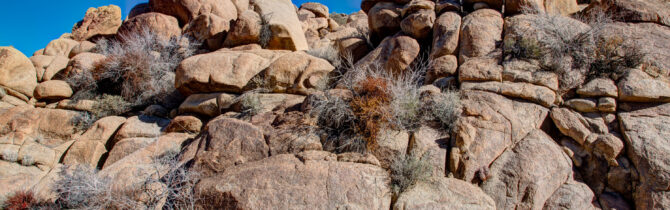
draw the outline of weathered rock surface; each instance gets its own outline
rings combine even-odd
[[[302,30],[300,22],[297,16],[295,7],[290,0],[256,0],[250,3],[255,7],[255,11],[267,22],[272,33],[267,43],[267,48],[280,50],[281,49],[294,51],[303,50],[308,50],[309,48],[307,41]]]
[[[72,29],[72,37],[76,40],[83,41],[95,36],[102,35],[111,35],[115,34],[122,23],[122,17],[121,10],[118,6],[114,5],[110,5],[108,6],[104,6],[97,8],[89,8],[87,11],[85,16],[82,21],[76,24]]]
[[[52,80],[46,81],[41,83],[36,86],[34,92],[33,96],[39,100],[43,99],[48,100],[56,100],[68,98],[72,96],[73,92],[69,85],[65,81],[59,80]]]
[[[485,181],[482,185],[482,189],[496,201],[497,209],[513,209],[517,208],[530,209],[541,209],[556,190],[560,188],[572,175],[572,163],[567,155],[565,155],[560,147],[546,134],[539,129],[532,131],[512,148],[504,153],[493,162],[490,169],[491,178]]]
[[[224,172],[202,180],[197,184],[195,190],[199,196],[221,198],[211,202],[199,202],[198,206],[205,208],[231,208],[254,209],[277,208],[304,208],[327,209],[341,208],[366,209],[389,209],[391,204],[391,193],[386,184],[388,177],[387,173],[377,166],[372,165],[337,161],[335,155],[327,152],[314,151],[296,156],[290,154],[278,155],[259,161],[229,168]]]
[[[152,9],[152,11],[161,13],[176,17],[179,21],[180,25],[184,25],[188,23],[199,15],[206,14],[210,14],[218,16],[225,19],[237,19],[237,10],[234,4],[229,0],[150,0],[149,4]]]
[[[539,86],[526,83],[502,82],[497,82],[491,81],[489,82],[479,82],[481,83],[468,82],[462,83],[461,89],[466,90],[475,90],[486,91],[496,93],[515,98],[519,98],[531,101],[537,103],[546,107],[550,107],[555,102],[556,98],[555,92],[550,89],[543,86]]]
[[[282,56],[267,67],[264,77],[267,83],[267,88],[276,93],[291,93],[307,95],[317,89],[321,89],[327,85],[328,74],[335,69],[328,61],[307,54],[303,52],[293,52]]]
[[[263,159],[269,156],[269,149],[264,138],[262,131],[257,127],[249,123],[236,119],[220,116],[210,121],[203,130],[204,134],[190,144],[188,150],[192,152],[186,154],[192,155],[194,162],[194,170],[201,172],[204,176],[212,175],[223,172],[229,168],[238,165]]]
[[[502,15],[497,11],[489,9],[480,9],[466,16],[462,19],[459,44],[459,63],[464,63],[469,59],[475,57],[487,56],[495,50],[496,44],[502,40],[503,22]]]
[[[459,38],[461,22],[461,17],[458,13],[452,12],[446,12],[438,17],[434,24],[433,35],[433,44],[432,48],[431,57],[434,58],[440,57],[446,55],[458,55],[458,50]]]
[[[670,206],[670,193],[668,186],[670,186],[670,148],[667,147],[670,145],[670,127],[670,104],[662,104],[664,105],[652,106],[630,111],[620,112],[618,115],[627,149],[627,155],[637,170],[640,178],[639,183],[634,191],[635,205],[637,209],[645,209],[662,208]]]
[[[259,43],[262,25],[260,24],[262,20],[260,14],[250,10],[246,10],[248,11],[241,12],[229,31],[223,44],[225,46],[236,46],[250,44]]]
[[[650,76],[646,73],[640,70],[635,69],[631,69],[618,84],[619,96],[619,101],[632,102],[670,102],[670,82],[660,79],[656,79]]]
[[[562,185],[561,185],[545,203],[543,209],[576,209],[591,210],[600,209],[594,204],[598,202],[592,191],[586,184],[578,182],[573,180],[570,180]]]
[[[220,50],[211,53],[203,54],[190,57],[184,60],[179,66],[176,72],[175,83],[176,88],[185,94],[189,95],[195,93],[228,92],[240,93],[253,77],[265,69],[274,61],[284,54],[288,53],[287,51],[253,50],[234,51],[224,50]]]
[[[597,10],[603,10],[617,15],[621,15],[626,22],[650,22],[666,26],[670,26],[670,2],[659,0],[605,0],[594,2],[588,7],[586,11]]]
[[[449,168],[456,178],[470,181],[476,178],[482,169],[488,167],[501,154],[509,147],[523,139],[528,133],[540,127],[547,116],[548,110],[536,104],[514,101],[493,93],[478,91],[464,91],[463,96],[463,115],[454,123],[454,130],[451,142],[452,147],[449,158]]]
[[[154,12],[151,12],[138,15],[125,21],[118,30],[117,34],[122,35],[130,36],[133,34],[137,34],[146,33],[142,30],[146,30],[151,33],[162,39],[168,40],[172,37],[176,36],[180,36],[182,31],[176,18],[171,16],[159,13]]]
[[[378,66],[385,70],[398,73],[404,72],[419,54],[420,48],[419,43],[414,39],[408,36],[397,34],[394,36],[385,38],[378,47],[360,60],[355,65],[356,67],[361,68]]]
[[[37,84],[36,71],[31,61],[23,54],[14,48],[12,47],[0,47],[0,85],[10,88],[23,94],[31,97],[33,90]]]
[[[368,20],[370,32],[371,39],[379,41],[384,39],[385,37],[394,35],[396,33],[401,30],[400,25],[402,18],[401,13],[402,5],[397,4],[392,2],[379,2],[372,7],[368,13]]]
[[[451,209],[496,209],[495,201],[481,190],[479,187],[458,179],[440,177],[426,182],[420,182],[401,194],[398,198],[393,207],[394,210],[427,209],[442,209],[446,210]]]

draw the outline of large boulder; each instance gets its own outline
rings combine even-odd
[[[355,64],[356,68],[379,67],[385,70],[396,73],[403,73],[419,55],[420,50],[420,46],[417,40],[399,33],[394,36],[385,38],[377,48],[364,57]]]
[[[179,26],[177,19],[171,16],[159,13],[153,12],[144,13],[131,18],[125,21],[118,30],[118,35],[127,35],[140,34],[146,30],[151,33],[156,35],[156,36],[165,40],[168,40],[172,37],[181,35],[181,29]]]
[[[635,205],[637,209],[651,209],[662,208],[670,206],[670,193],[668,186],[670,186],[670,149],[667,148],[670,143],[670,104],[663,104],[657,106],[637,107],[637,109],[626,110],[618,114],[620,123],[627,149],[627,155],[632,162],[639,176],[639,182],[635,188],[634,193]]]
[[[121,10],[118,6],[114,5],[110,5],[108,6],[104,6],[97,8],[89,8],[86,13],[85,17],[72,28],[72,37],[76,40],[81,41],[86,40],[92,37],[100,35],[115,35],[122,22],[122,17]]]
[[[645,56],[645,72],[654,74],[654,77],[670,75],[670,54],[665,52],[670,51],[670,27],[653,23],[631,23],[616,22],[605,25],[601,30],[601,38],[611,38],[624,40],[620,49],[636,49]],[[634,1],[638,2],[642,1]]]
[[[295,51],[302,50],[308,50],[309,48],[308,44],[302,29],[301,24],[297,16],[295,7],[290,0],[254,0],[251,4],[264,21],[267,22],[271,35],[267,41],[266,47],[269,49],[282,49]]]
[[[40,137],[40,143],[51,147],[55,147],[73,139],[78,131],[76,124],[82,115],[78,112],[58,109],[52,109],[34,108],[30,106],[23,105],[14,107],[9,109],[0,109],[0,125],[7,125],[4,129],[0,129],[0,136],[6,136],[5,140],[12,142],[17,145],[21,145],[26,141],[32,141]]]
[[[284,54],[288,53],[287,51],[255,50],[233,51],[223,49],[211,53],[203,54],[190,57],[181,62],[176,71],[175,82],[175,87],[181,92],[188,95],[195,93],[228,92],[241,93],[246,85],[250,82],[252,78],[265,69],[273,62]]]
[[[472,181],[481,173],[509,147],[518,142],[535,129],[540,128],[548,114],[548,110],[536,104],[511,100],[497,94],[478,91],[464,91],[463,96],[463,115],[455,123],[451,143],[452,147],[450,153],[449,168],[456,178]]]
[[[415,13],[410,14],[403,19],[400,24],[401,28],[404,33],[408,34],[417,39],[424,39],[432,35],[433,27],[436,17],[434,10],[421,10]]]
[[[563,151],[560,146],[553,141],[549,136],[539,129],[532,131],[512,148],[503,153],[491,166],[489,173],[491,178],[487,179],[482,183],[482,189],[496,201],[497,209],[542,209],[546,202],[554,193],[558,189],[572,176],[572,163],[570,159]]]
[[[503,22],[502,15],[497,11],[489,9],[480,9],[464,17],[462,21],[462,25],[460,33],[459,58],[459,63],[464,63],[469,59],[475,57],[487,56],[495,50],[498,43],[502,42]]]
[[[313,2],[307,2],[309,3],[305,3],[300,6],[300,9],[304,9],[309,11],[313,13],[318,17],[324,17],[328,18],[330,14],[329,11],[328,7],[322,4]]]
[[[200,172],[203,176],[208,176],[225,171],[234,166],[263,159],[269,156],[269,149],[262,132],[259,128],[251,124],[237,119],[220,116],[210,121],[205,127],[200,137],[196,139],[188,146],[185,158],[194,159],[193,170]]]
[[[260,15],[256,12],[249,10],[240,13],[237,20],[233,24],[230,30],[227,35],[225,40],[223,44],[225,46],[232,47],[242,45],[259,43],[261,32],[262,25],[260,24],[262,19]]]
[[[106,59],[106,56],[101,54],[88,52],[79,54],[71,59],[67,66],[65,70],[54,76],[54,78],[60,79],[64,79],[71,75],[89,70],[92,70],[97,63],[102,61]],[[78,87],[73,87],[76,88]]]
[[[438,177],[433,180],[419,182],[404,192],[400,194],[392,209],[395,210],[428,209],[441,209],[445,210],[454,209],[489,209],[491,210],[496,209],[495,201],[481,190],[480,188],[470,183],[458,179],[442,177]]]
[[[545,0],[544,5],[545,9],[548,14],[552,14],[559,15],[568,16],[580,11],[581,10],[579,6],[578,5],[576,0]]]
[[[195,187],[196,194],[200,197],[217,198],[213,200],[202,200],[196,204],[203,209],[260,209],[277,208],[281,209],[296,208],[325,209],[390,209],[391,201],[391,193],[387,185],[388,175],[383,169],[373,165],[347,162],[338,162],[335,155],[327,152],[319,151],[308,151],[297,155],[285,154],[275,156],[259,161],[229,168],[224,172],[201,180]]]
[[[670,82],[659,78],[654,78],[643,71],[636,69],[631,69],[618,83],[619,96],[618,99],[625,102],[670,102]]]
[[[592,210],[601,209],[597,207],[597,199],[594,194],[594,192],[590,189],[588,185],[577,181],[569,180],[562,185],[553,194],[545,203],[543,209],[575,209]]]
[[[184,33],[204,44],[207,48],[211,50],[215,50],[220,49],[222,45],[227,34],[231,28],[231,22],[235,20],[238,17],[229,17],[225,18],[212,14],[202,14],[197,16],[190,22],[185,26]]]
[[[36,55],[38,56],[33,56],[29,59],[33,62],[37,73],[37,77],[38,81],[46,81],[50,80],[57,74],[63,70],[65,70],[70,60],[67,56],[56,56]]]
[[[34,90],[37,85],[36,71],[30,59],[13,47],[0,47],[0,85],[10,88],[27,96],[32,96]]]
[[[176,17],[181,25],[184,25],[190,22],[199,15],[206,14],[211,14],[226,19],[233,20],[237,18],[237,11],[236,7],[231,0],[150,0],[149,4],[152,9],[152,11],[161,13]]]
[[[44,55],[53,56],[69,56],[73,48],[80,44],[80,42],[67,38],[58,38],[48,43],[44,50]]]
[[[323,59],[312,56],[304,52],[293,52],[280,57],[270,65],[265,72],[264,78],[267,82],[266,87],[276,93],[293,93],[306,95],[318,89],[321,89],[327,86],[329,73],[335,69],[328,61]]]
[[[459,34],[460,30],[461,22],[461,17],[458,13],[454,12],[446,12],[438,17],[438,18],[435,22],[433,33],[433,43],[431,55],[432,58],[436,58],[447,55],[458,55]]]
[[[541,105],[547,107],[551,107],[556,100],[556,93],[552,90],[546,87],[526,83],[504,82],[500,82],[490,81],[488,82],[463,82],[461,88],[464,90],[475,90],[486,91],[496,93],[510,97],[515,98],[519,98],[527,100]]]
[[[371,38],[373,42],[377,42],[384,39],[385,37],[394,35],[401,30],[400,24],[402,20],[401,11],[403,6],[392,2],[380,2],[375,5],[371,9],[368,13],[368,20]]]
[[[602,1],[594,1],[586,10],[587,12],[603,10],[614,14],[621,17],[625,22],[651,22],[666,26],[670,26],[670,2],[663,0],[604,0]]]
[[[67,82],[60,80],[52,80],[46,81],[41,83],[37,85],[34,91],[34,97],[39,100],[55,100],[68,98],[72,96],[73,92]]]

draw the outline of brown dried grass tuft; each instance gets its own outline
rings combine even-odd
[[[393,98],[388,91],[390,81],[384,78],[376,77],[367,77],[367,78],[358,82],[354,89],[357,94],[350,103],[351,108],[358,119],[358,131],[363,137],[366,143],[366,147],[370,151],[374,150],[377,146],[377,136],[380,132],[381,128],[392,118],[392,115],[387,108]]]

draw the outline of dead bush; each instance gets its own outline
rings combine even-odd
[[[427,156],[425,153],[423,157],[418,157],[412,154],[409,154],[404,156],[398,156],[398,158],[393,161],[390,168],[391,188],[393,192],[396,196],[403,192],[416,183],[421,181],[425,181],[429,179],[432,173],[432,166],[427,160]]]
[[[391,114],[387,108],[392,98],[388,91],[390,81],[385,78],[377,77],[369,77],[364,80],[360,81],[354,88],[355,95],[353,99],[350,103],[350,106],[357,119],[357,133],[361,134],[366,143],[366,148],[369,150],[374,150],[377,146],[377,136],[383,127],[385,122],[389,122],[391,118]]]
[[[109,40],[103,39],[97,43],[96,51],[106,56],[106,59],[95,64],[93,69],[86,69],[81,72],[71,75],[67,80],[77,92],[75,96],[82,98],[98,95],[94,93],[103,93],[122,96],[127,101],[136,106],[141,106],[159,102],[164,103],[176,92],[174,86],[174,71],[181,61],[193,54],[198,45],[186,36],[180,37],[173,37],[169,39],[162,38],[154,34],[147,28],[133,33],[119,35],[119,39]]]
[[[428,102],[426,109],[429,115],[430,119],[438,123],[440,127],[442,132],[450,133],[453,124],[458,117],[462,111],[462,106],[460,98],[460,93],[456,90],[444,90],[441,94],[437,95]]]
[[[618,36],[614,35],[609,37],[603,37],[597,40],[593,54],[594,58],[590,65],[589,78],[606,77],[616,80],[618,80],[628,69],[635,68],[642,64],[645,55],[633,45],[634,46],[624,46],[623,44],[624,40]]]
[[[97,119],[108,116],[114,116],[122,114],[131,110],[132,103],[128,102],[121,96],[104,94],[95,99],[95,103],[96,102],[91,111],[92,115]]]
[[[260,44],[262,48],[267,48],[271,40],[273,34],[271,26],[269,22],[269,20],[272,16],[272,14],[267,14],[269,15],[263,15],[260,20],[259,24],[261,27],[259,37],[259,44]]]

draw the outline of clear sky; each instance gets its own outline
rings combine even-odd
[[[67,0],[63,1],[51,0],[5,0],[0,8],[0,46],[13,46],[28,56],[32,55],[34,51],[43,48],[52,40],[58,38],[61,34],[70,32],[73,25],[84,17],[86,10],[90,7],[97,7],[112,4],[118,5],[122,10],[124,18],[131,8],[138,3],[147,2],[149,0]],[[328,6],[331,12],[350,13],[360,10],[360,0],[293,0],[293,4],[299,5],[306,2],[319,2]]]

